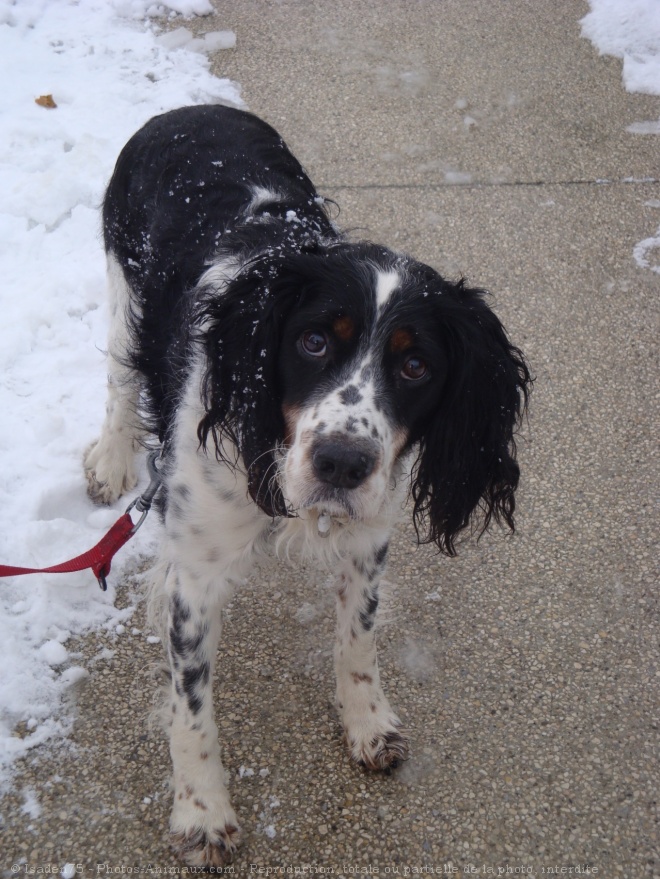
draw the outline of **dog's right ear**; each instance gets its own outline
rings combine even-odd
[[[299,257],[295,253],[274,262],[271,254],[268,260],[252,262],[220,291],[211,289],[204,294],[197,316],[197,340],[206,354],[202,387],[202,399],[206,412],[198,426],[199,443],[206,449],[211,436],[216,456],[231,466],[244,467],[251,497],[263,511],[272,516],[287,516],[286,505],[276,478],[276,449],[284,441],[285,429],[277,366],[283,325],[301,295],[301,289],[294,266]],[[236,461],[236,449],[241,459]]]

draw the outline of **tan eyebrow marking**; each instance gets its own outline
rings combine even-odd
[[[414,336],[408,329],[398,329],[393,332],[389,341],[389,348],[391,353],[400,353],[411,347],[414,343]]]
[[[347,316],[339,316],[333,323],[333,330],[338,338],[343,341],[349,341],[354,336],[355,330],[355,326],[353,320]]]

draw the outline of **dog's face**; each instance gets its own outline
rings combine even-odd
[[[420,286],[420,279],[409,272],[403,262],[386,270],[374,263],[361,263],[358,271],[323,273],[318,284],[309,288],[303,304],[289,315],[280,344],[278,369],[286,431],[280,473],[283,495],[292,510],[322,510],[333,516],[364,520],[378,515],[395,476],[397,462],[438,408],[447,374],[447,361],[434,329],[435,318],[433,302]]]
[[[443,551],[454,554],[453,538],[468,525],[472,513],[481,503],[487,525],[493,515],[513,526],[513,495],[518,479],[513,432],[525,402],[529,373],[520,352],[510,344],[498,319],[485,303],[483,292],[447,282],[430,267],[371,244],[340,245],[255,261],[228,285],[224,293],[208,298],[204,310],[207,368],[204,391],[207,413],[200,426],[200,439],[229,437],[241,451],[253,500],[272,515],[297,515],[310,510],[336,517],[365,521],[377,515],[398,472],[397,463],[413,446],[418,450],[411,486],[416,527],[422,523]]]

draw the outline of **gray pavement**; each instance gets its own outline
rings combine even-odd
[[[248,875],[259,867],[333,869],[349,874],[468,875],[548,875],[549,868],[604,877],[660,877],[658,842],[658,605],[653,480],[657,478],[657,351],[659,276],[635,265],[632,247],[660,226],[660,184],[643,180],[660,175],[657,137],[626,134],[626,125],[660,115],[660,99],[624,93],[618,60],[600,57],[579,35],[578,20],[589,8],[577,0],[435,0],[282,0],[213,0],[218,14],[194,24],[200,32],[232,27],[238,47],[215,58],[214,72],[240,81],[247,105],[278,128],[325,194],[340,202],[340,224],[424,259],[446,274],[488,287],[515,342],[525,349],[538,379],[520,451],[523,477],[516,538],[497,534],[465,543],[455,561],[415,547],[411,528],[402,526],[393,549],[388,578],[392,587],[379,633],[381,667],[388,695],[412,732],[412,758],[392,776],[369,775],[348,763],[332,703],[333,604],[324,572],[301,566],[279,566],[254,577],[230,605],[220,652],[216,693],[224,760],[245,837],[234,870]],[[14,793],[0,803],[3,877],[23,858],[34,868],[72,861],[94,876],[102,863],[114,874],[149,865],[162,872],[175,864],[167,848],[169,758],[165,741],[145,723],[156,686],[148,668],[160,651],[141,635],[99,633],[78,645],[91,676],[72,707],[78,720],[71,741],[56,752],[36,752],[21,768]],[[26,786],[39,790],[43,816],[32,820],[21,811]],[[127,582],[119,600],[130,603],[138,587]],[[115,652],[113,659],[92,661],[104,646]],[[145,627],[142,607],[131,625]]]

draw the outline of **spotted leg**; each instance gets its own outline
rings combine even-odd
[[[220,589],[217,582],[204,588],[196,572],[186,571],[182,565],[171,564],[166,588],[169,594],[168,625],[168,652],[172,676],[170,750],[173,765],[174,800],[170,823],[172,848],[187,865],[208,869],[223,866],[229,862],[239,841],[240,828],[229,798],[213,714],[212,680],[217,647],[220,635],[221,608],[232,592],[228,587]]]
[[[345,564],[336,582],[337,608],[337,639],[335,649],[335,665],[337,688],[337,705],[344,728],[346,741],[351,758],[372,770],[382,770],[394,767],[408,756],[408,740],[401,728],[401,722],[390,706],[380,684],[374,626],[379,597],[378,589],[387,554],[387,543],[382,543],[360,558],[353,558]]]

